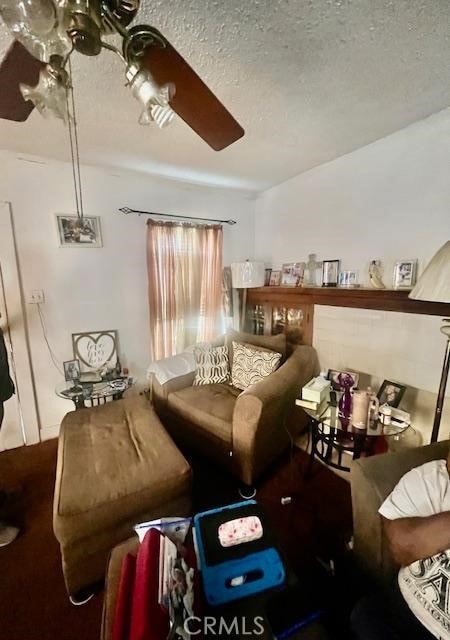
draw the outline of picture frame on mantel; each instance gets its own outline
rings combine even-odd
[[[56,214],[56,218],[59,246],[63,248],[101,248],[103,245],[102,240],[100,216],[84,216],[81,218],[75,215]]]
[[[394,289],[400,289],[411,290],[414,286],[416,282],[418,261],[417,259],[404,259],[406,260],[397,261],[394,267],[393,282]]]
[[[281,280],[281,270],[272,270],[271,273],[270,277],[269,286],[280,286]]]
[[[340,260],[338,259],[331,259],[327,260],[324,260],[322,264],[322,287],[337,287],[338,283]]]

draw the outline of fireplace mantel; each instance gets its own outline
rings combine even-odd
[[[253,332],[268,334],[285,330],[288,334],[292,329],[300,335],[303,343],[312,345],[314,314],[314,306],[321,305],[376,310],[448,317],[450,317],[450,303],[438,303],[413,300],[408,297],[409,291],[401,290],[358,288],[352,289],[319,287],[315,288],[303,287],[284,287],[278,286],[248,289],[246,321],[247,328]],[[289,309],[293,320],[289,320]]]

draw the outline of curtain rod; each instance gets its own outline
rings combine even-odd
[[[123,207],[118,210],[125,215],[132,214],[155,216],[182,219],[213,222],[226,224],[231,225],[235,225],[236,221],[231,219],[229,220],[224,220],[204,218],[199,217],[189,216],[170,214],[151,212],[144,211],[132,209],[128,207]]]

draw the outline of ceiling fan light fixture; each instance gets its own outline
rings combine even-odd
[[[72,0],[69,24],[67,30],[75,49],[80,53],[84,55],[91,56],[99,55],[102,49],[101,36],[102,24],[101,9],[99,0]]]
[[[40,38],[46,37],[55,27],[57,19],[55,4],[50,0],[22,0],[19,2],[11,2],[11,0],[0,0],[0,14],[11,32],[16,35],[28,34]]]
[[[133,63],[127,66],[126,75],[127,83],[130,88],[133,95],[141,104],[144,108],[139,119],[139,124],[146,125],[156,123],[159,128],[163,128],[169,125],[176,114],[168,103],[175,93],[175,86],[172,84],[161,86],[157,84],[150,72],[142,68],[139,64]]]
[[[23,0],[14,3],[9,0],[0,0],[0,15],[14,37],[35,57],[43,62],[48,62],[53,55],[66,56],[72,48],[72,44],[66,32],[65,19],[65,0],[60,0],[56,3],[51,0]]]
[[[67,125],[69,118],[67,106],[67,90],[69,78],[66,72],[62,69],[57,70],[48,65],[40,71],[39,81],[36,87],[32,87],[24,84],[19,85],[21,92],[25,100],[30,100],[44,117],[56,117],[62,120]]]

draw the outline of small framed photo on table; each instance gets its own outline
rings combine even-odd
[[[338,370],[328,369],[327,379],[330,380],[332,389],[336,391],[341,391],[343,387],[341,383],[346,381],[351,390],[358,386],[359,378],[359,374],[355,372],[351,371]]]
[[[388,404],[392,407],[397,408],[406,390],[406,386],[399,384],[399,383],[387,380],[384,380],[377,394],[380,406],[384,404]]]
[[[395,289],[412,289],[416,283],[417,267],[418,262],[416,258],[411,260],[404,260],[396,262],[394,269],[393,285]]]
[[[338,283],[340,261],[338,258],[333,260],[324,260],[322,264],[322,287],[337,287]]]
[[[65,361],[63,364],[65,379],[67,381],[76,381],[80,379],[81,372],[80,367],[80,363],[78,359],[74,359],[69,361]]]

